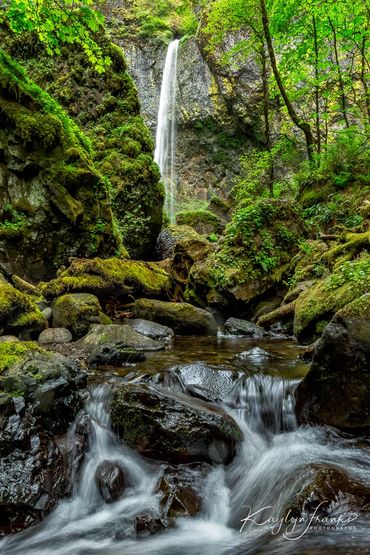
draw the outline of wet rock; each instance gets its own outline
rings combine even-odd
[[[194,473],[187,473],[178,468],[175,472],[169,473],[161,477],[157,490],[163,494],[160,503],[166,518],[173,518],[194,516],[201,510],[201,500],[200,496],[199,483],[194,484]],[[194,488],[198,485],[198,491]]]
[[[97,347],[91,354],[88,360],[91,365],[98,366],[122,366],[136,362],[144,361],[146,357],[144,353],[131,348],[126,348],[125,343],[117,342],[110,344],[104,344]]]
[[[94,295],[86,293],[76,293],[72,294],[66,294],[59,297],[54,301],[52,306],[53,312],[53,327],[58,328],[66,328],[70,330],[75,338],[80,338],[86,334],[92,324],[110,324],[111,320],[103,313],[98,298]]]
[[[202,461],[209,462],[230,462],[235,455],[237,443],[241,440],[242,435],[235,421],[219,408],[194,398],[164,390],[151,388],[143,384],[128,384],[117,389],[114,395],[111,412],[113,425],[126,444],[135,449],[143,455],[151,458],[178,463]]]
[[[220,366],[212,366],[208,365],[203,362],[195,362],[190,364],[180,365],[169,369],[164,373],[163,380],[164,385],[172,387],[177,386],[183,392],[210,401],[215,401],[224,398],[231,391],[238,376],[237,372],[229,370]]]
[[[2,459],[0,478],[0,535],[4,535],[17,532],[39,521],[54,508],[59,498],[65,495],[67,488],[67,471],[64,459],[56,444],[52,440],[44,441],[34,435],[30,451],[24,451],[17,448]]]
[[[218,326],[215,319],[209,312],[186,303],[174,303],[148,299],[139,299],[133,305],[132,310],[136,317],[154,321],[170,327],[179,335],[191,335],[195,334],[208,335],[216,335]]]
[[[317,343],[311,368],[307,375],[297,388],[296,395],[296,406],[298,418],[301,423],[324,424],[348,431],[370,433],[370,320],[349,317],[345,316],[335,318],[325,329],[321,338]]]
[[[165,527],[161,519],[153,515],[144,513],[136,516],[135,518],[134,525],[136,532],[138,536],[154,535],[162,531]]]
[[[141,319],[135,319],[127,321],[132,329],[143,335],[151,338],[155,340],[162,340],[171,339],[174,335],[173,330],[167,326],[164,326],[155,322],[150,321]]]
[[[43,345],[54,344],[62,344],[71,342],[73,338],[71,333],[68,329],[64,328],[50,328],[43,331],[39,336],[38,340],[39,344]]]
[[[128,475],[117,462],[103,461],[98,467],[95,474],[95,479],[100,493],[103,499],[107,503],[113,503],[121,497],[125,489],[131,485],[132,483]]]
[[[261,337],[267,335],[264,329],[256,324],[242,319],[231,317],[225,323],[225,333],[229,335],[247,336],[254,337]]]
[[[255,347],[243,352],[242,352],[237,355],[237,358],[243,361],[247,361],[256,364],[264,363],[268,360],[274,359],[278,358],[275,355],[259,347]]]
[[[164,349],[163,343],[156,341],[137,332],[128,325],[123,325],[112,324],[108,325],[93,325],[88,334],[77,342],[77,346],[88,351],[100,346],[107,344],[112,344],[119,342],[122,347],[130,348],[140,351],[155,351]]]
[[[66,446],[66,451],[68,454],[70,473],[70,484],[73,489],[73,483],[78,475],[83,463],[85,455],[89,448],[89,440],[92,430],[92,424],[90,415],[83,410],[81,410],[77,415],[74,424],[68,434]]]
[[[364,484],[349,476],[345,471],[323,465],[312,465],[305,469],[306,476],[305,477],[306,484],[303,488],[295,497],[289,506],[290,514],[293,518],[298,518],[304,513],[314,513],[319,516],[324,517],[334,510],[336,504],[342,506],[344,501],[351,511],[369,511],[370,507],[370,488]]]

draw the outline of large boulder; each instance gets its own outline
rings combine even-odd
[[[301,240],[308,234],[301,209],[297,203],[286,199],[261,199],[256,200],[244,200],[236,207],[231,220],[217,245],[215,252],[211,253],[206,261],[199,262],[193,266],[189,276],[187,291],[188,298],[214,298],[216,293],[221,296],[218,303],[227,301],[232,308],[236,303],[246,305],[261,299],[263,295],[272,294],[290,268],[292,256],[298,252]]]
[[[143,384],[128,384],[115,390],[112,405],[112,424],[127,445],[139,451],[142,455],[159,460],[163,460],[175,463],[200,462],[230,462],[235,455],[237,443],[241,440],[242,435],[235,421],[219,408],[179,393],[173,394],[166,390],[155,389]]]
[[[154,340],[137,332],[128,325],[117,325],[119,324],[102,325],[97,324],[92,326],[88,334],[77,342],[77,346],[87,351],[91,351],[100,346],[119,343],[119,348],[129,348],[141,351],[155,351],[164,349],[163,343]]]
[[[133,304],[132,311],[136,317],[154,321],[170,327],[179,335],[192,335],[196,334],[205,335],[216,335],[217,331],[217,323],[214,317],[209,312],[186,303],[174,303],[161,301],[150,299],[139,299]]]
[[[69,256],[112,255],[120,247],[114,232],[110,198],[104,179],[94,166],[90,143],[77,126],[66,114],[58,103],[29,79],[22,68],[2,50],[0,54],[0,118],[1,122],[0,141],[0,268],[8,274],[15,273],[22,278],[37,279],[49,278],[55,275],[57,268],[67,262]]]
[[[68,269],[60,272],[57,278],[47,283],[40,284],[40,288],[46,297],[57,297],[66,293],[88,292],[96,295],[100,298],[127,296],[136,296],[145,295],[151,297],[159,297],[165,294],[171,287],[171,282],[168,273],[156,263],[147,263],[125,259],[112,258],[106,259],[95,258],[95,259],[73,260]]]
[[[370,433],[370,294],[366,294],[338,313],[334,320],[325,328],[322,338],[318,341],[314,355],[311,369],[299,386],[296,392],[296,406],[298,418],[301,423],[324,424],[348,431]]]
[[[36,344],[20,342],[5,342],[0,344],[0,455],[1,459],[0,492],[0,535],[17,532],[43,519],[55,506],[59,499],[70,493],[70,485],[65,455],[56,443],[55,437],[66,432],[82,404],[82,396],[80,389],[86,387],[86,376],[72,359],[46,351]]]
[[[67,328],[73,335],[76,339],[85,335],[92,324],[110,324],[111,320],[102,311],[98,298],[92,294],[84,293],[76,293],[74,294],[66,294],[55,299],[52,305],[53,313],[52,322],[54,327],[59,328]]]

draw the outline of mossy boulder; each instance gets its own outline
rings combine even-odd
[[[365,253],[357,259],[348,261],[336,266],[332,274],[325,278],[320,280],[309,289],[301,294],[296,301],[294,321],[294,332],[298,339],[303,342],[310,342],[323,331],[322,327],[329,323],[335,313],[351,303],[368,292],[369,288],[370,262],[370,255]],[[358,305],[354,305],[353,310],[358,306],[360,310],[360,300]]]
[[[188,298],[195,297],[206,298],[210,291],[216,291],[231,303],[239,302],[247,304],[263,294],[280,282],[289,270],[292,257],[299,249],[299,242],[308,234],[299,205],[289,200],[260,199],[254,202],[248,202],[239,206],[235,211],[214,253],[210,254],[206,261],[194,266],[191,272],[187,292]]]
[[[19,341],[15,342],[12,341],[0,342],[0,374],[10,369],[16,365],[39,353],[47,354],[48,353],[34,342],[23,342]]]
[[[105,325],[93,324],[88,334],[79,340],[76,344],[78,347],[88,352],[92,352],[97,348],[106,345],[116,345],[120,350],[124,348],[139,351],[156,351],[164,349],[164,344],[158,341],[152,339],[137,332],[128,325],[121,325],[115,324]]]
[[[158,297],[166,294],[171,287],[171,281],[167,272],[157,264],[114,258],[104,259],[96,258],[91,260],[83,259],[74,259],[69,268],[60,272],[57,278],[47,283],[41,283],[40,288],[43,294],[48,298],[62,295],[69,292],[88,292],[104,298],[112,296],[121,297],[144,295]]]
[[[59,328],[66,328],[73,333],[74,338],[80,338],[88,332],[91,324],[108,324],[112,323],[109,317],[104,314],[97,297],[88,293],[75,293],[73,294],[65,294],[55,299],[52,305],[53,313],[53,318],[52,322],[54,327]]]
[[[39,308],[35,304],[30,296],[19,291],[9,284],[4,281],[0,281],[0,333],[10,333],[14,335],[22,335],[25,339],[32,338],[32,336],[37,334],[47,326],[47,321]]]
[[[129,384],[117,389],[114,394],[111,411],[112,424],[127,445],[138,450],[141,454],[154,459],[176,463],[207,462],[229,463],[235,455],[237,443],[241,440],[242,435],[236,423],[232,418],[217,407],[181,394],[171,395],[168,391],[151,388],[142,384]]]
[[[0,117],[2,124],[0,131],[0,221],[0,265],[9,274],[16,273],[19,277],[34,280],[52,277],[69,256],[85,256],[113,254],[120,246],[114,230],[110,200],[106,182],[93,164],[91,144],[78,127],[66,114],[57,102],[30,80],[22,68],[0,49]]]
[[[218,327],[215,318],[208,312],[187,303],[176,303],[160,301],[152,299],[139,299],[134,304],[132,308],[135,317],[153,321],[168,326],[173,329],[176,334],[183,335],[216,335]]]
[[[223,230],[224,226],[218,216],[212,212],[208,210],[198,210],[194,211],[187,211],[179,212],[176,217],[176,223],[179,225],[187,225],[195,229],[199,234],[204,235],[218,234]]]

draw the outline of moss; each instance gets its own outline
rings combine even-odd
[[[315,330],[317,323],[323,320],[329,321],[336,312],[363,295],[368,291],[370,270],[370,255],[366,254],[353,261],[347,262],[337,267],[333,273],[324,279],[320,280],[308,290],[300,295],[297,301],[294,322],[294,332],[298,338],[302,340],[311,339],[319,330]]]
[[[55,297],[67,292],[91,292],[105,296],[113,293],[125,295],[130,295],[133,291],[144,293],[150,296],[159,296],[166,293],[172,286],[167,272],[154,263],[147,263],[123,259],[104,259],[96,258],[91,260],[74,260],[69,268],[60,274],[58,278],[48,283],[41,283],[40,288],[44,296]]]
[[[47,327],[48,322],[47,320],[39,308],[35,306],[33,310],[22,314],[14,320],[10,324],[7,329],[14,333],[27,329],[31,329],[35,331],[41,331]]]
[[[299,248],[299,244],[307,231],[298,205],[291,201],[260,199],[254,202],[242,203],[235,211],[230,222],[227,226],[215,252],[209,256],[206,265],[203,269],[200,282],[195,272],[191,277],[191,283],[188,289],[192,289],[201,297],[205,297],[209,290],[215,289],[224,296],[245,302],[248,302],[282,280],[283,275],[287,272],[290,266],[292,257]]]
[[[23,313],[33,311],[33,306],[31,300],[24,294],[17,290],[9,284],[0,281],[0,325],[6,325],[19,315]]]
[[[365,250],[370,251],[370,230],[363,233],[353,233],[345,234],[343,244],[336,245],[323,255],[323,260],[332,267],[335,263],[340,264],[345,261],[343,258],[350,260],[357,256],[361,251]]]
[[[176,217],[176,223],[179,225],[187,225],[192,227],[199,233],[204,234],[208,234],[216,232],[221,232],[223,227],[219,217],[215,215],[215,214],[208,210],[196,210],[192,211],[187,211],[179,212]]]
[[[47,352],[36,344],[38,343],[30,342],[4,342],[0,344],[0,374],[10,369],[17,364],[22,362],[26,360],[29,356],[35,353],[40,353],[47,354]]]
[[[362,320],[363,319],[370,320],[370,293],[365,293],[365,294],[357,298],[353,301],[341,309],[336,313],[336,318],[349,320],[356,319]]]
[[[150,258],[162,224],[162,210],[164,194],[157,165],[153,161],[153,140],[140,115],[140,106],[136,88],[126,69],[126,63],[121,49],[112,43],[108,36],[102,34],[96,37],[103,54],[111,58],[112,63],[103,75],[97,74],[93,68],[87,64],[83,50],[76,47],[72,51],[67,48],[63,49],[60,58],[54,60],[46,59],[42,48],[34,49],[26,64],[30,75],[55,98],[84,130],[93,148],[95,169],[103,175],[115,221],[114,230],[118,252],[123,244],[133,258]],[[73,168],[59,166],[58,170],[53,169],[53,181],[59,182],[68,192],[53,196],[55,204],[72,224],[81,218],[81,206],[74,202],[74,190],[78,188],[79,177]],[[84,252],[85,257],[100,252],[103,242],[97,245],[92,237],[90,252]],[[76,145],[70,145],[71,164],[76,167]],[[89,211],[84,209],[85,218]],[[82,176],[85,182],[89,176]]]

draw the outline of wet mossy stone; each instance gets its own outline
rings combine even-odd
[[[37,353],[42,353],[46,355],[48,353],[34,342],[8,341],[0,343],[0,374],[20,363],[35,355]]]
[[[168,391],[151,388],[145,385],[128,384],[116,389],[112,402],[111,413],[112,425],[126,444],[135,449],[142,455],[159,460],[175,463],[208,462],[229,463],[235,455],[238,442],[242,439],[242,434],[234,420],[219,408],[199,400],[178,393],[173,395]]]
[[[136,317],[154,321],[172,328],[177,335],[216,335],[218,328],[217,323],[213,315],[204,310],[187,303],[176,303],[160,301],[152,299],[139,299],[133,304],[132,311]]]
[[[164,344],[158,341],[156,341],[137,332],[127,325],[109,324],[111,325],[100,325],[96,324],[91,326],[89,333],[84,337],[79,340],[76,344],[79,347],[89,352],[98,347],[109,344],[109,345],[119,343],[121,348],[123,347],[140,351],[155,351],[164,349]]]
[[[157,264],[125,259],[112,258],[106,259],[95,258],[90,260],[84,259],[74,259],[69,268],[59,273],[57,278],[47,283],[41,283],[40,288],[43,294],[48,298],[62,295],[68,292],[88,292],[93,293],[99,297],[139,295],[158,297],[166,294],[171,287],[171,281],[167,272]]]
[[[307,343],[311,342],[320,332],[315,329],[318,323],[324,321],[329,322],[334,314],[365,294],[369,292],[370,258],[369,254],[365,253],[358,258],[345,262],[336,266],[332,274],[324,279],[320,280],[309,289],[301,294],[296,301],[294,321],[294,333],[300,341]],[[353,305],[352,309],[353,313],[357,306],[359,311],[363,310],[359,300],[358,305]]]
[[[86,334],[92,324],[111,324],[110,318],[103,313],[98,298],[92,294],[86,293],[72,293],[60,296],[54,300],[52,305],[53,313],[52,321],[55,328],[66,328],[72,333],[75,338],[80,338]]]

